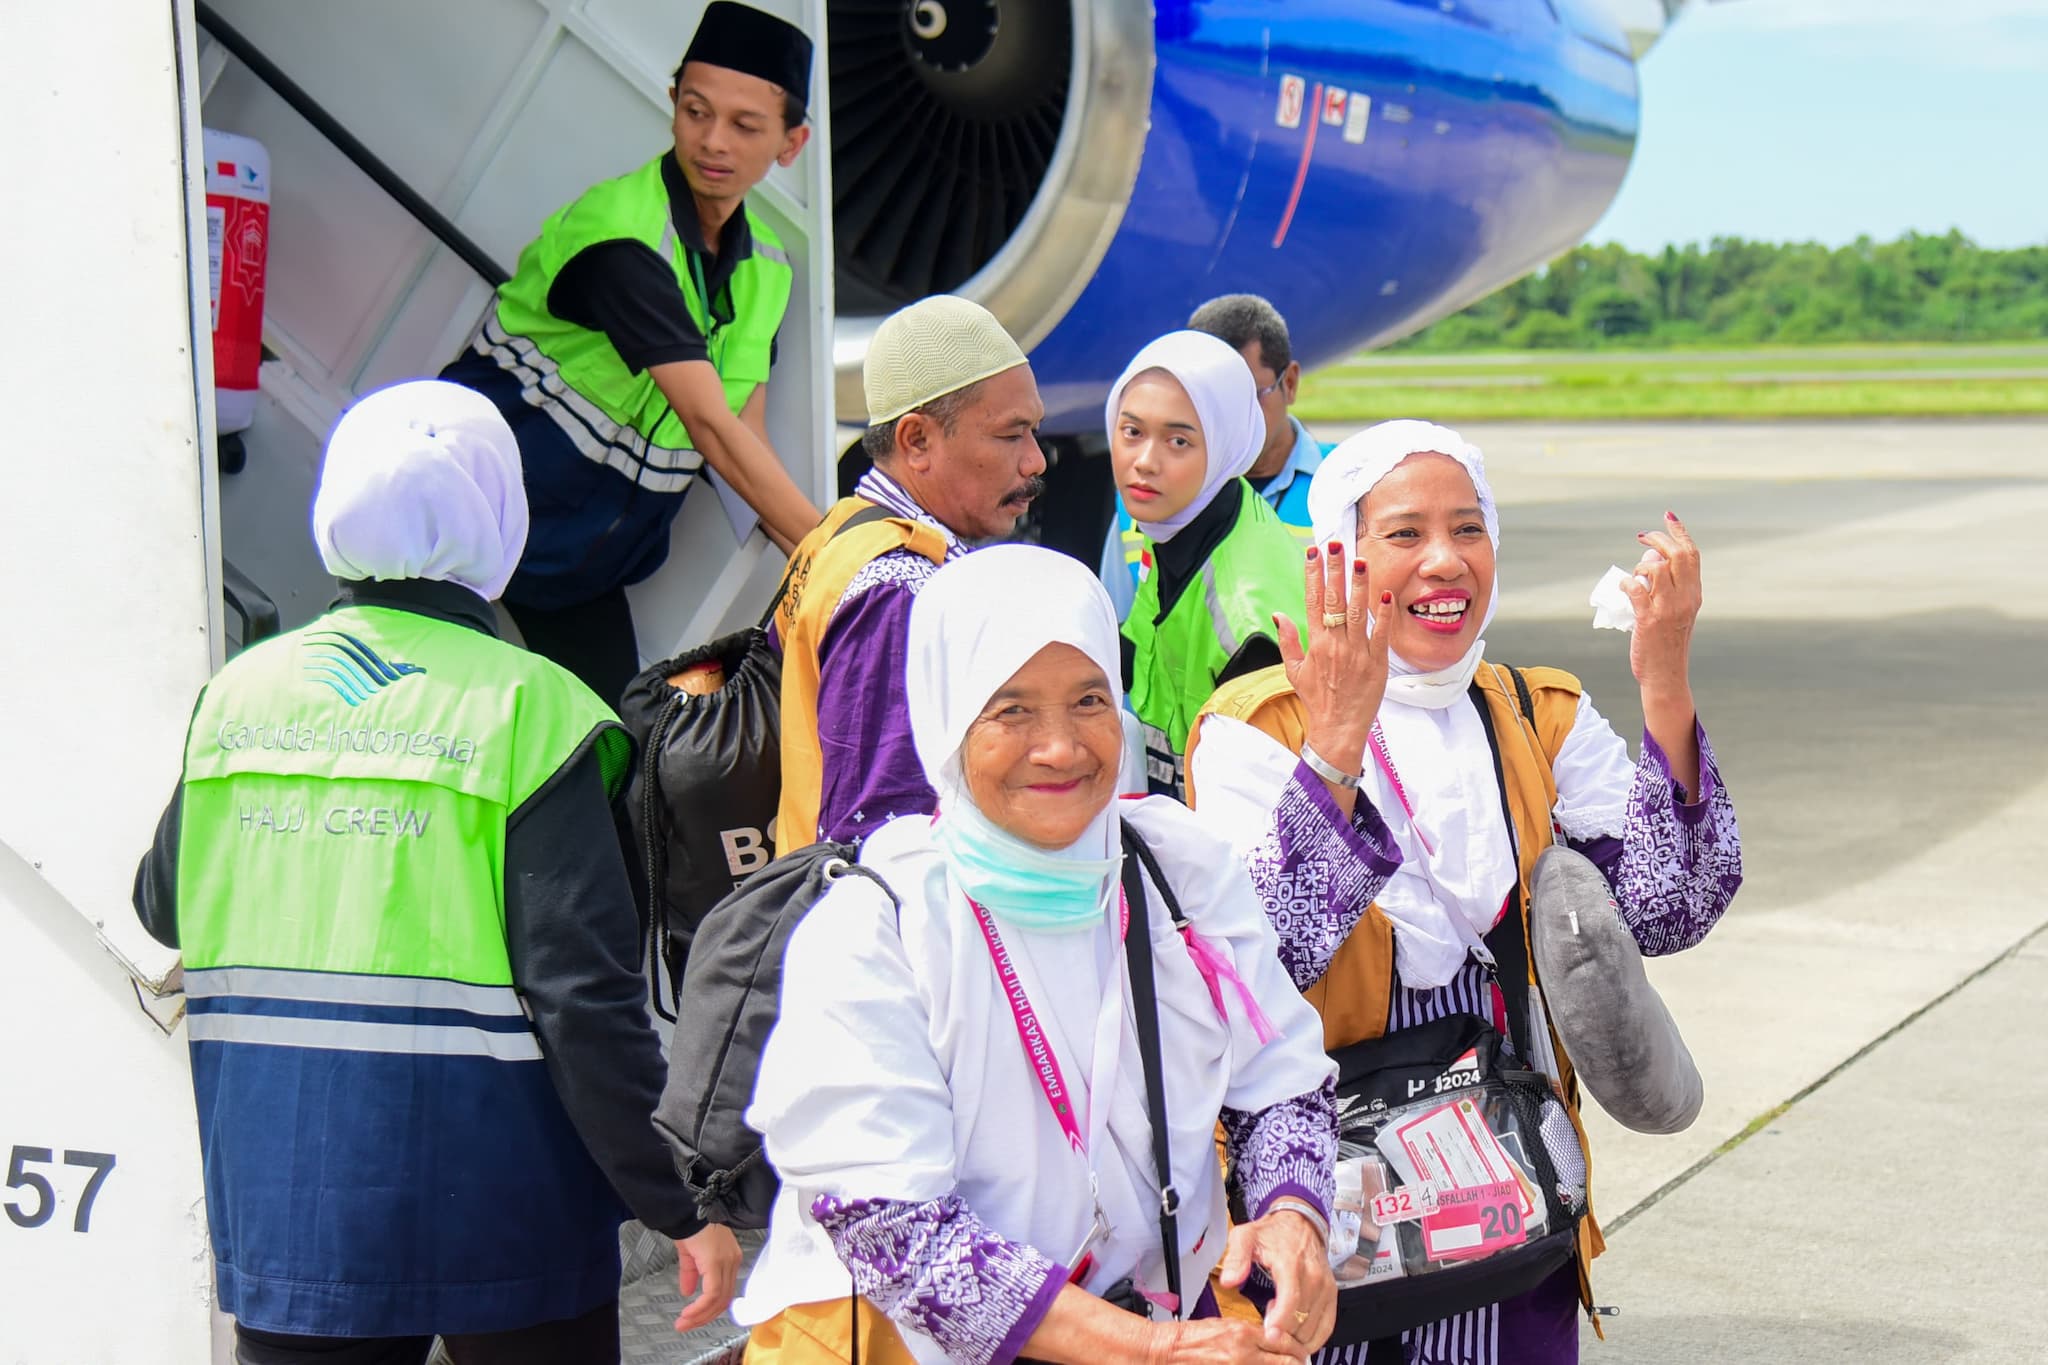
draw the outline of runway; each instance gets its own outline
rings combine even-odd
[[[1592,1278],[1609,1340],[1584,1339],[1587,1365],[2034,1360],[2048,1305],[2048,1173],[2041,1156],[2048,1072],[2033,1060],[2048,976],[2048,582],[2028,557],[2048,519],[2048,422],[1910,422],[1471,425],[1502,506],[1501,611],[1487,638],[1490,659],[1570,668],[1621,732],[1636,741],[1640,717],[1623,634],[1591,630],[1586,593],[1609,563],[1633,564],[1636,533],[1675,509],[1703,546],[1706,600],[1693,655],[1696,698],[1742,822],[1747,881],[1728,917],[1698,949],[1650,964],[1706,1078],[1706,1108],[1689,1132],[1668,1138],[1630,1134],[1590,1108],[1594,1202],[1610,1237]],[[667,1325],[679,1305],[666,1243],[629,1237],[625,1359],[692,1361],[732,1335],[723,1325],[679,1342]]]
[[[1703,548],[1705,602],[1692,658],[1697,702],[1743,826],[1747,881],[1729,916],[1697,950],[1652,964],[1707,1081],[1707,1109],[1685,1135],[1644,1138],[1592,1114],[1594,1202],[1610,1232],[1610,1251],[1593,1267],[1596,1300],[1621,1307],[1603,1347],[1586,1334],[1589,1362],[2035,1360],[2048,1297],[2048,1169],[2040,1155],[2048,1088],[2034,1051],[2048,976],[2048,584],[2035,561],[2048,519],[2048,420],[1471,426],[1502,505],[1501,609],[1487,640],[1491,660],[1568,667],[1624,735],[1641,734],[1624,635],[1590,629],[1586,593],[1609,563],[1633,564],[1636,533],[1676,510]]]

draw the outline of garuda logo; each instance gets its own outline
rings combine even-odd
[[[342,632],[324,631],[308,635],[306,670],[308,677],[332,690],[353,708],[406,676],[425,673],[424,667],[409,663],[385,660],[372,648],[354,636]]]

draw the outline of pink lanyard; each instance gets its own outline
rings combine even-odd
[[[1434,854],[1435,850],[1416,817],[1411,801],[1386,749],[1382,728],[1376,719],[1369,734],[1370,745],[1377,761],[1388,779],[1417,837],[1427,853]],[[1491,986],[1493,1010],[1497,1026],[1506,1033],[1505,1004],[1504,997],[1496,981]],[[1508,911],[1512,902],[1512,890],[1496,916],[1495,922]]]
[[[1435,849],[1420,825],[1404,785],[1388,754],[1382,728],[1376,719],[1369,733],[1370,746],[1378,763],[1388,779],[1399,802],[1425,852],[1434,855]]]
[[[1088,1143],[1078,1124],[1069,1092],[1052,1048],[1023,987],[1013,961],[987,910],[971,898],[967,899],[983,935],[1031,1069],[1066,1139],[1076,1153],[1086,1157]],[[1128,930],[1129,910],[1120,893],[1119,898],[1122,914],[1119,943]],[[1107,1103],[1106,1095],[1099,1102]]]

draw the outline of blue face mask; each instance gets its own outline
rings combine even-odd
[[[1083,932],[1102,922],[1107,888],[1120,869],[1121,858],[1100,859],[1060,857],[1027,843],[993,825],[972,803],[962,799],[947,806],[934,825],[932,834],[953,875],[966,894],[1002,922],[1025,930],[1053,933]]]

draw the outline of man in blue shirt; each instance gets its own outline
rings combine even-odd
[[[1301,365],[1293,358],[1287,323],[1269,301],[1255,294],[1232,294],[1213,299],[1198,307],[1188,320],[1187,328],[1212,334],[1241,352],[1253,374],[1266,426],[1265,444],[1246,477],[1305,547],[1312,537],[1306,497],[1312,476],[1328,449],[1288,412],[1297,395]],[[1128,614],[1147,566],[1142,563],[1143,536],[1119,502],[1105,545],[1099,573],[1121,617]]]

